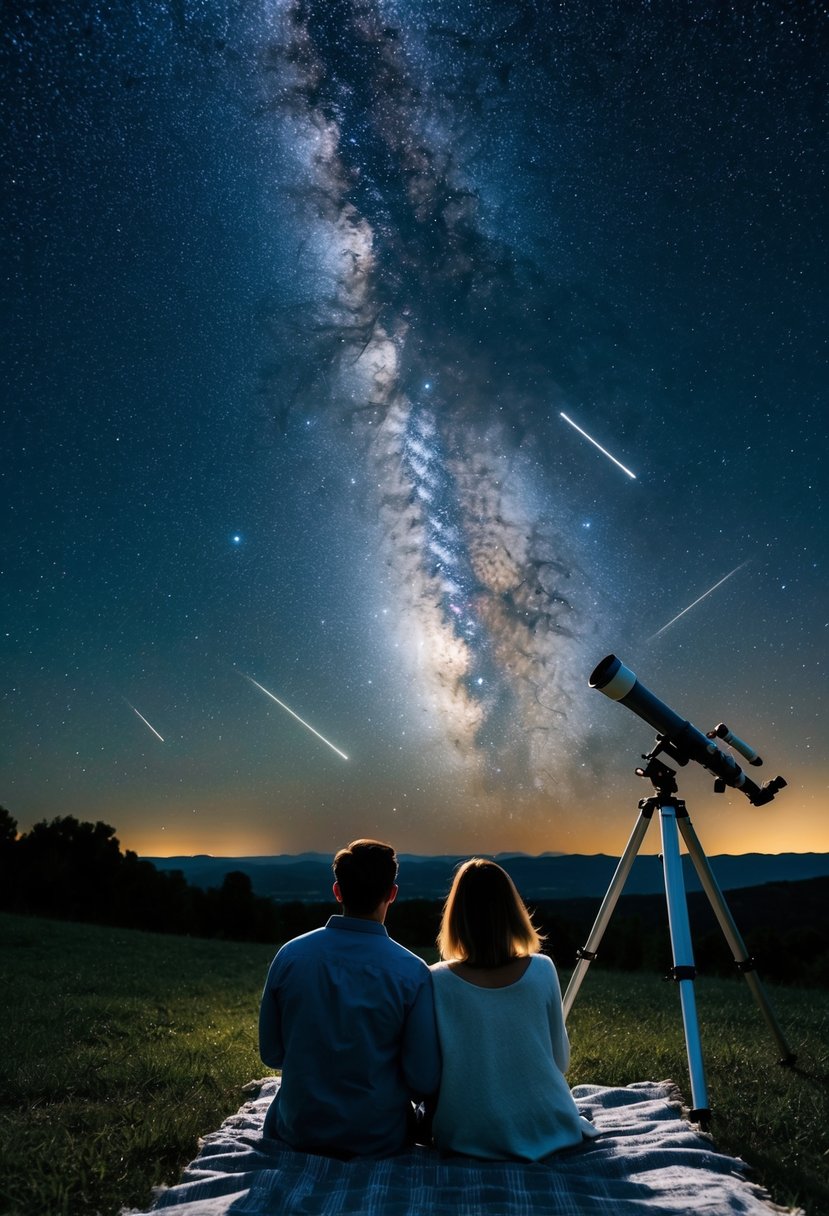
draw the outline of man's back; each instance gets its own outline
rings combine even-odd
[[[266,1119],[265,1134],[276,1135],[299,1149],[382,1156],[400,1150],[406,1143],[410,1098],[435,1092],[439,1081],[439,1060],[430,972],[423,961],[390,939],[383,925],[373,920],[349,916],[333,916],[326,926],[285,944],[271,965],[260,1009],[260,1052],[266,1065],[282,1068],[282,1085]]]

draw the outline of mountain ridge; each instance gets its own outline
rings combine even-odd
[[[254,893],[282,902],[294,901],[313,902],[330,899],[332,879],[330,854],[305,853],[233,858],[202,855],[162,858],[144,857],[160,870],[180,870],[190,884],[206,888],[221,886],[227,873],[241,871],[249,876]],[[525,899],[569,899],[604,895],[618,863],[618,858],[605,854],[551,854],[500,853],[480,855],[493,857],[508,871]],[[829,876],[829,854],[815,853],[761,854],[718,854],[708,858],[718,883],[725,890]],[[400,899],[441,899],[447,894],[455,867],[466,857],[454,854],[426,855],[400,853]],[[636,858],[624,889],[626,894],[654,894],[663,890],[662,866],[658,855],[641,855]],[[696,892],[702,888],[687,854],[683,859],[687,890]]]

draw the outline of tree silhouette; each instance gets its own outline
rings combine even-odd
[[[6,808],[0,807],[0,907],[11,907],[16,894],[16,881],[15,868],[13,863],[15,846],[18,834],[16,821]]]
[[[9,812],[0,807],[0,907],[17,912],[164,932],[277,942],[280,916],[271,900],[254,895],[248,876],[240,872],[227,874],[221,889],[205,891],[187,884],[182,871],[158,871],[151,862],[139,859],[133,851],[122,852],[113,827],[100,821],[93,824],[65,816],[39,822],[29,832],[18,836],[17,824]]]

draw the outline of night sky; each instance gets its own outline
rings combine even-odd
[[[698,764],[680,772],[680,787],[707,852],[829,851],[826,734],[825,84],[826,22],[816,2],[610,0],[127,0],[4,5],[2,20],[3,479],[1,800],[23,828],[63,813],[114,824],[123,845],[145,854],[256,854],[333,849],[357,835],[379,835],[407,852],[620,852],[648,786],[633,774],[653,729],[587,686],[592,667],[612,651],[658,696],[704,731],[723,720],[766,758],[757,780],[783,774],[790,784],[769,807],[754,808],[735,790],[719,796]],[[263,692],[265,688],[323,736],[315,735]]]

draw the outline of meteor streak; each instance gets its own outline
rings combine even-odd
[[[727,574],[689,605],[656,632],[646,640],[650,641],[657,637],[689,611],[708,596],[741,569],[748,564],[747,560]]]
[[[159,733],[149,722],[132,704],[127,701],[126,703],[128,706],[159,740],[163,743],[166,741],[164,739]]]
[[[581,435],[585,438],[626,474],[630,478],[635,480],[637,475],[625,466],[571,419],[564,412],[560,411],[560,416]]]
[[[263,686],[250,676],[245,675],[246,679],[287,712],[309,731],[324,743],[333,751],[344,760],[348,761],[348,756],[327,739],[312,726],[298,715],[288,706]]]

